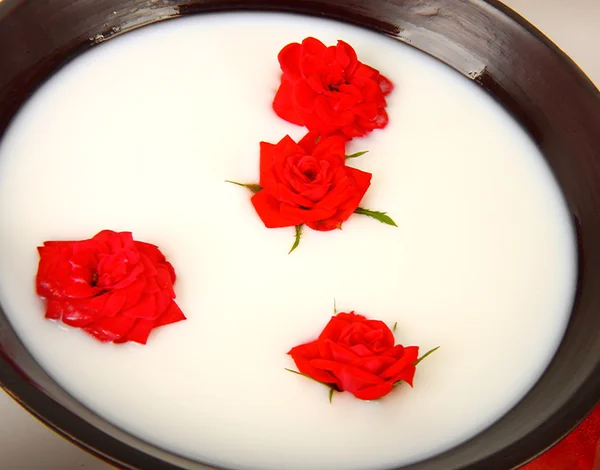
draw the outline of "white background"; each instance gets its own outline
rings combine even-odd
[[[48,429],[22,409],[4,393],[0,391],[0,468],[8,470],[74,470],[78,469],[97,470],[107,470],[111,467],[74,446]],[[600,45],[600,0],[507,0],[503,2],[517,11],[540,29],[573,58],[595,83],[600,89],[600,55],[597,50]]]

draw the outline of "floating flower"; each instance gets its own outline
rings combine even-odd
[[[384,213],[372,211],[358,207],[370,184],[372,174],[345,165],[345,159],[356,155],[345,157],[345,140],[337,136],[333,136],[321,138],[314,133],[309,133],[298,144],[287,135],[277,144],[260,142],[260,184],[246,184],[230,182],[245,186],[254,192],[252,203],[257,213],[267,228],[296,226],[296,242],[292,249],[296,247],[299,241],[303,224],[317,231],[328,231],[341,228],[343,224],[354,212],[370,216],[390,225],[397,225]]]
[[[384,322],[377,320],[370,320],[363,316],[352,312],[335,314],[316,340],[294,347],[288,352],[298,368],[299,372],[293,371],[331,387],[330,400],[334,391],[349,392],[361,400],[376,400],[390,393],[394,387],[404,382],[412,387],[417,363],[437,349],[430,351],[418,359],[419,348],[415,346],[406,347],[395,343],[394,333]]]
[[[282,72],[281,83],[273,102],[273,109],[281,118],[323,135],[340,134],[347,140],[365,135],[376,129],[384,128],[388,123],[385,98],[393,89],[392,83],[375,69],[360,62],[354,49],[348,44],[341,40],[334,46],[327,47],[320,41],[309,36],[300,43],[291,43],[284,47],[278,56]]]
[[[37,294],[46,299],[46,318],[59,320],[72,327],[81,328],[101,341],[119,343],[130,341],[145,344],[151,331],[160,326],[180,321],[186,318],[174,300],[173,284],[176,278],[174,269],[155,245],[133,240],[131,232],[115,232],[105,229],[89,240],[75,241],[48,241],[38,248],[40,258],[36,280]]]

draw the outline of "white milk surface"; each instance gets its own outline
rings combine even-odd
[[[60,384],[87,406],[124,429],[152,443],[188,457],[236,469],[343,470],[384,468],[414,462],[445,450],[485,429],[514,406],[539,378],[555,352],[568,322],[575,286],[575,243],[563,197],[536,147],[510,116],[468,80],[423,54],[387,38],[351,26],[310,18],[263,14],[216,14],[158,24],[100,45],[60,70],[34,95],[15,120],[0,147],[0,299],[10,321],[34,356]],[[306,229],[299,248],[289,256],[294,229],[266,229],[252,208],[249,191],[223,181],[258,182],[259,140],[277,142],[287,133],[299,139],[305,131],[276,117],[270,106],[280,78],[277,54],[284,45],[311,35],[333,45],[339,37],[353,45],[362,61],[379,69],[397,86],[388,99],[389,127],[352,142],[347,152],[371,151],[349,163],[374,174],[362,207],[387,211],[400,227],[389,227],[365,216],[354,215],[340,231],[321,233]],[[157,244],[177,269],[176,298],[189,320],[153,331],[147,346],[101,344],[83,332],[43,319],[43,302],[35,296],[36,247],[47,240],[86,239],[103,229],[133,232],[136,239]],[[331,316],[334,297],[340,311],[353,310],[398,326],[396,337],[401,344],[441,349],[418,366],[414,389],[403,385],[378,402],[362,402],[347,394],[336,394],[330,405],[326,387],[283,370],[295,367],[286,352],[293,346],[315,338]]]

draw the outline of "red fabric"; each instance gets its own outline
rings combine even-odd
[[[555,446],[533,461],[521,468],[521,470],[600,470],[600,404],[588,417],[584,422]]]

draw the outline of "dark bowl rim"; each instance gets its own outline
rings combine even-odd
[[[0,329],[0,388],[17,403],[46,426],[78,447],[117,468],[127,469],[134,468],[161,468],[167,470],[175,470],[184,468],[166,463],[135,449],[100,430],[52,399],[15,364],[2,347],[2,333]],[[309,7],[306,3],[283,7],[268,0],[225,0],[207,10],[201,9],[159,18],[137,25],[123,32],[125,34],[143,27],[168,20],[180,18],[200,13],[228,13],[245,11],[284,13],[312,16],[340,21],[366,28],[381,34],[382,32],[351,19],[318,10],[320,4],[327,0],[312,0]],[[497,0],[465,0],[479,8],[492,8],[519,26],[550,50],[590,93],[590,98],[600,98],[599,90],[585,72],[559,47],[542,32],[513,9]],[[510,468],[517,468],[533,460],[554,446],[580,424],[600,403],[600,364],[595,368],[597,380],[593,381],[588,380],[588,385],[596,393],[590,393],[582,400],[571,400],[568,416],[561,417],[561,428],[546,445],[528,459]],[[75,48],[44,77],[31,93],[35,92],[51,75],[73,59],[88,50],[90,44],[81,43],[79,48]],[[0,7],[0,24],[27,0],[10,0],[6,0],[4,10]],[[131,458],[120,459],[114,457],[106,449],[114,449],[115,445],[122,447]],[[463,470],[481,470],[480,467],[469,465]],[[0,129],[0,141],[4,135]]]

